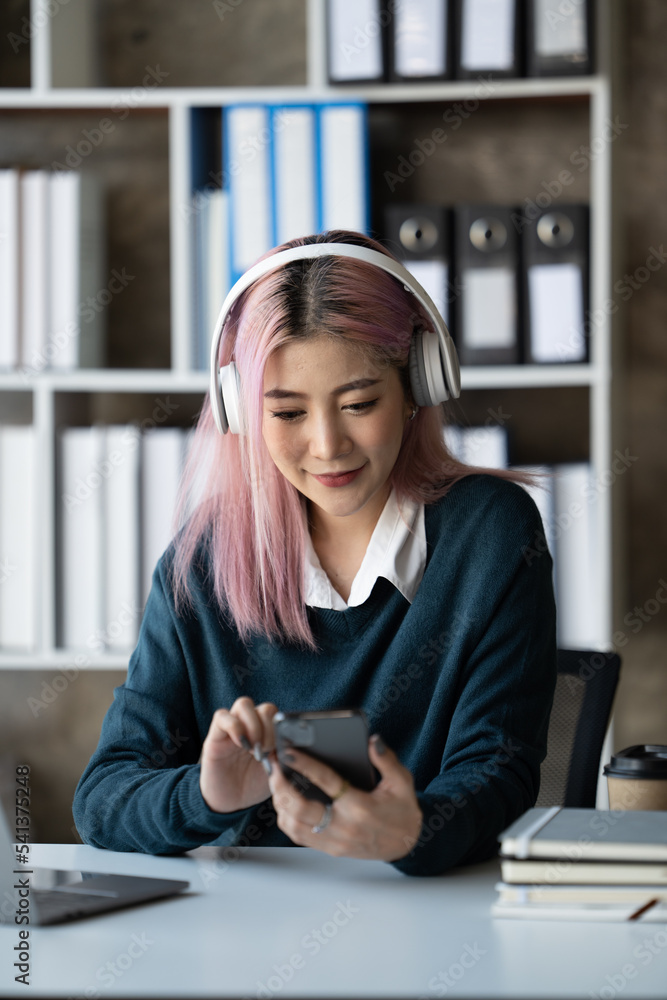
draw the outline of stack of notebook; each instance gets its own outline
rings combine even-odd
[[[502,879],[496,886],[499,896],[492,908],[492,916],[537,919],[667,922],[667,811],[611,811],[553,807],[530,809],[499,836]]]

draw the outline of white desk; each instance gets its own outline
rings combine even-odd
[[[492,920],[489,914],[499,870],[496,860],[431,879],[407,878],[384,863],[335,858],[303,848],[249,848],[229,864],[216,859],[216,850],[208,847],[181,857],[163,858],[100,851],[86,846],[32,845],[31,862],[36,865],[172,877],[190,880],[190,894],[69,924],[31,929],[31,987],[13,983],[12,949],[18,940],[18,927],[0,926],[0,996],[280,998],[374,997],[581,998],[667,998],[667,924],[598,924]],[[104,967],[115,962],[115,973]]]

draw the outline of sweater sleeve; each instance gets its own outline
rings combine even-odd
[[[103,722],[99,743],[76,788],[72,810],[78,831],[85,843],[113,850],[165,854],[178,853],[219,839],[222,844],[232,840],[247,817],[249,810],[223,814],[210,810],[203,798],[199,785],[202,736],[197,725],[188,673],[166,581],[164,558],[156,566],[136,648],[130,660],[126,682],[114,690],[114,699]]]
[[[469,619],[479,623],[475,641],[460,669],[457,701],[446,738],[440,772],[417,796],[424,818],[418,842],[410,853],[391,863],[405,874],[419,876],[437,875],[454,866],[485,860],[498,852],[498,834],[535,803],[539,789],[540,764],[546,754],[547,732],[556,680],[556,618],[552,579],[552,561],[548,551],[535,552],[534,541],[544,529],[532,499],[519,487],[512,488],[522,494],[511,518],[504,516],[492,526],[475,551],[486,549],[485,563],[475,566],[476,584],[462,583]],[[480,614],[485,592],[494,592],[493,581],[503,579],[489,614]]]

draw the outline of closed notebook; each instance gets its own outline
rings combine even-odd
[[[495,902],[491,908],[491,917],[498,918],[541,920],[615,922],[632,921],[640,923],[667,923],[667,904],[645,894],[645,899],[636,904],[606,903],[588,903],[524,904],[517,902]]]
[[[519,860],[501,857],[501,874],[504,882],[522,884],[528,883],[557,884],[601,884],[667,886],[667,864],[647,862],[622,862],[588,861],[560,859],[539,859]]]
[[[667,879],[667,811],[607,810],[553,807],[530,809],[499,835],[502,857],[513,857],[519,859],[572,859],[629,862],[664,862],[664,874]]]
[[[511,884],[500,881],[494,886],[498,893],[498,903],[529,905],[530,904],[551,906],[555,905],[594,904],[611,906],[616,905],[639,907],[649,899],[654,898],[667,904],[667,886],[661,885],[580,885]]]

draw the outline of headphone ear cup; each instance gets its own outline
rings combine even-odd
[[[458,396],[458,391],[453,392],[447,376],[447,368],[443,354],[443,346],[437,332],[426,330],[417,330],[413,337],[408,361],[411,387],[414,401],[420,406],[434,406],[449,399],[451,395]],[[458,363],[456,363],[456,372],[458,372]],[[451,345],[455,356],[455,348]]]
[[[241,409],[240,386],[238,371],[234,362],[232,362],[226,366],[220,368],[219,373],[220,394],[222,406],[223,428],[226,424],[230,432],[236,434],[243,434],[243,429]]]
[[[429,391],[426,372],[422,338],[424,332],[418,329],[413,336],[410,348],[408,363],[410,386],[413,399],[416,405],[425,407],[433,405]]]

